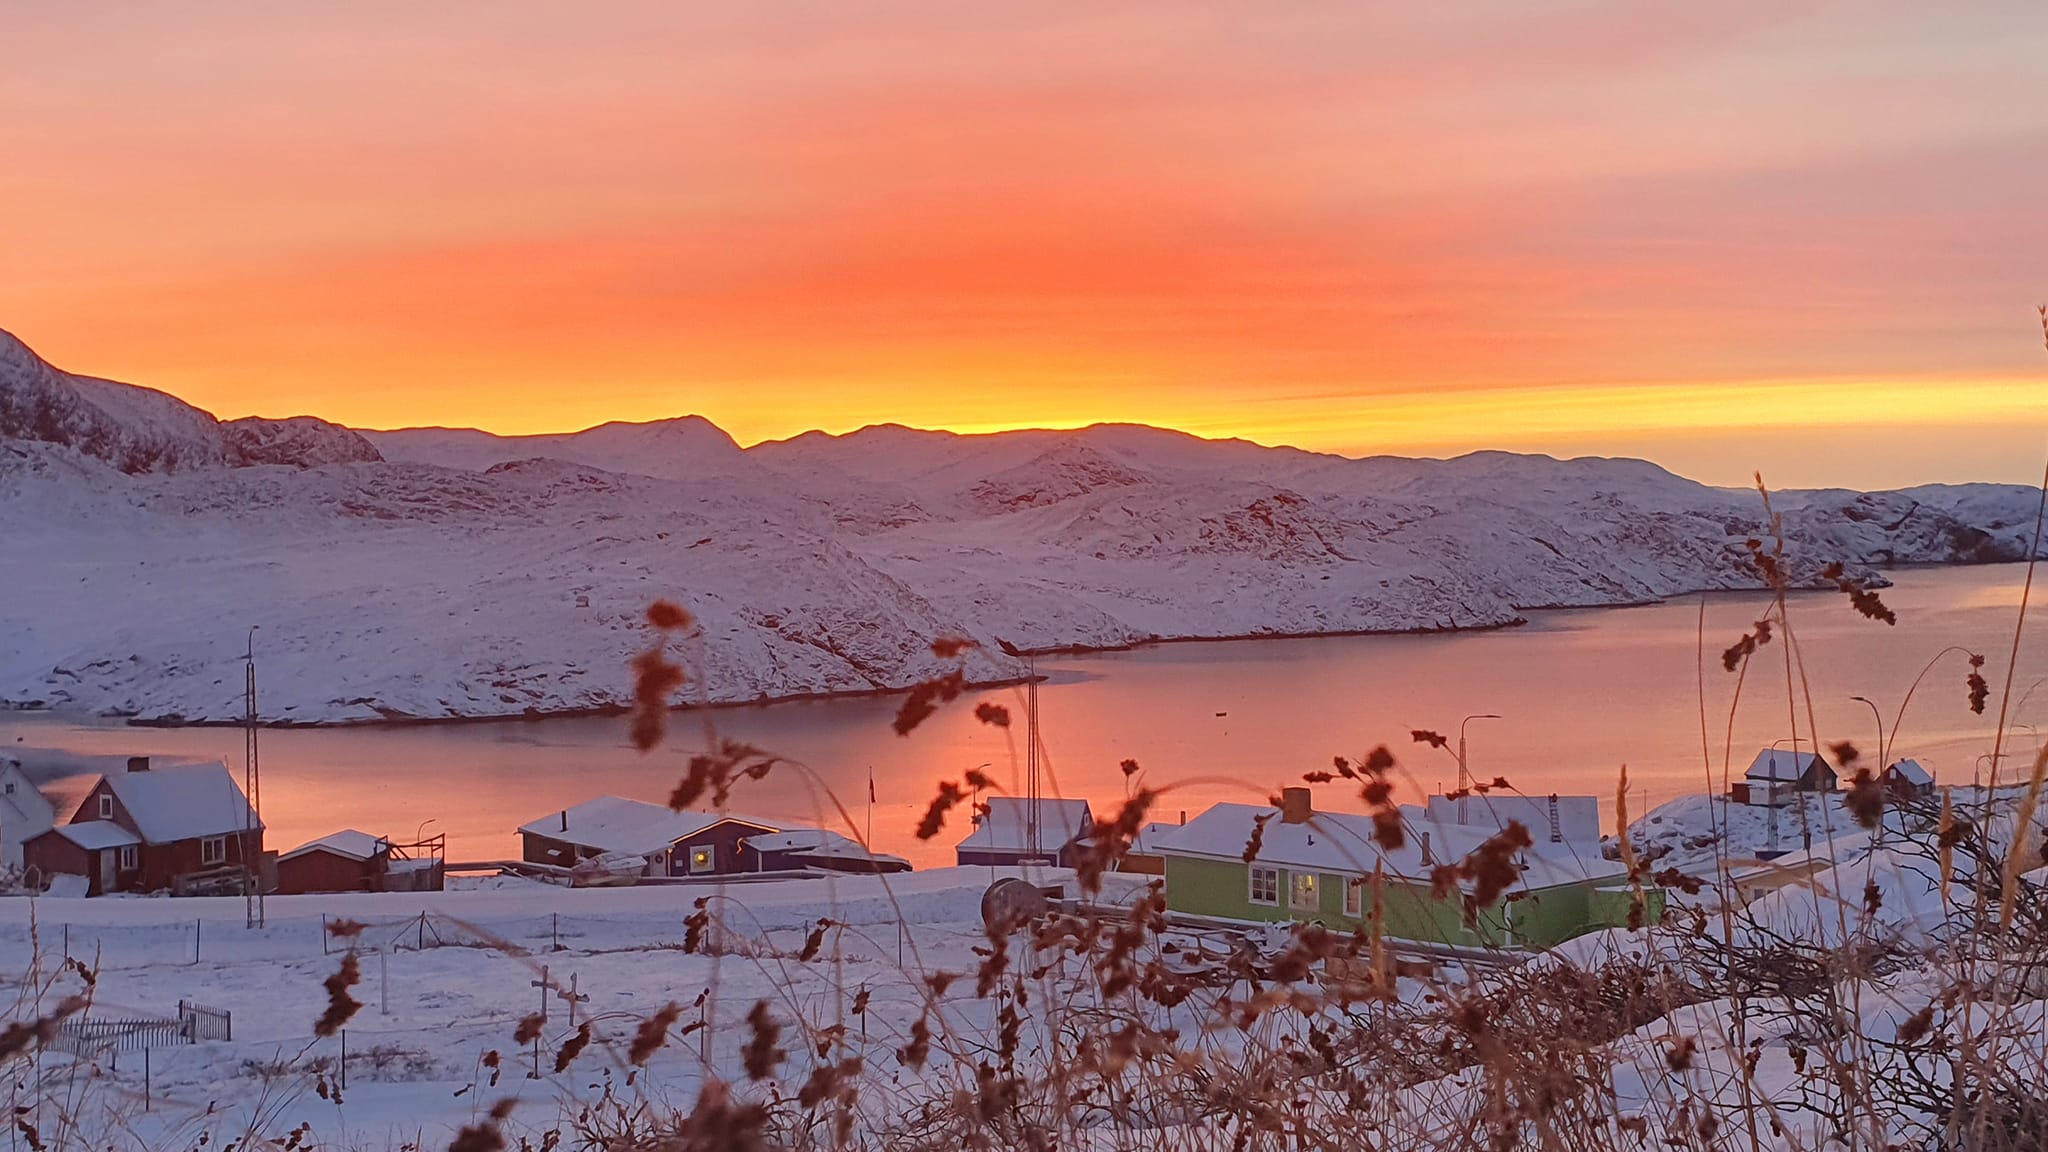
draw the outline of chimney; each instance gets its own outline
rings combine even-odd
[[[560,830],[564,832],[568,832],[568,822],[566,808],[560,812]]]
[[[133,773],[150,771],[150,756],[132,756],[127,759],[127,771]]]
[[[1187,822],[1187,814],[1186,810],[1180,810],[1179,815],[1179,824],[1185,826]]]
[[[1422,865],[1433,866],[1434,862],[1431,851],[1430,842],[1430,833],[1426,830],[1419,833],[1419,847]]]
[[[1309,822],[1313,815],[1310,790],[1305,787],[1289,787],[1282,790],[1281,814],[1283,823],[1294,824],[1301,824]]]

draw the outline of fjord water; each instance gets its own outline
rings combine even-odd
[[[1878,701],[1894,754],[1921,758],[1945,781],[1968,780],[1990,748],[2026,567],[1998,566],[1897,571],[1883,597],[1899,616],[1895,627],[1860,617],[1840,594],[1800,593],[1791,602],[1798,645],[1788,709],[1786,647],[1774,640],[1752,661],[1727,739],[1736,682],[1719,657],[1765,609],[1762,594],[1719,594],[1642,607],[1536,612],[1526,627],[1470,634],[1354,636],[1188,643],[1041,660],[1040,726],[1056,790],[1114,812],[1129,786],[1119,762],[1135,758],[1150,784],[1173,784],[1154,814],[1169,821],[1219,800],[1258,801],[1304,774],[1385,742],[1398,756],[1408,800],[1456,780],[1453,756],[1410,739],[1411,729],[1433,729],[1454,738],[1465,715],[1500,713],[1468,724],[1470,766],[1480,780],[1502,775],[1525,793],[1596,793],[1611,824],[1620,769],[1627,764],[1631,812],[1738,777],[1756,750],[1794,735],[1811,748],[1807,696],[1823,743],[1846,739],[1873,750],[1876,720],[1854,694]],[[470,861],[517,854],[518,825],[607,792],[662,802],[707,734],[747,742],[801,763],[736,786],[733,811],[865,830],[871,814],[875,845],[925,866],[949,863],[962,818],[928,843],[912,835],[937,782],[982,764],[1003,783],[1022,776],[1023,692],[1001,688],[950,703],[907,738],[890,730],[900,696],[808,701],[675,714],[669,744],[646,756],[629,747],[624,720],[601,718],[265,731],[262,740],[268,845],[281,850],[345,826],[405,839],[420,829],[448,834],[451,857]],[[141,755],[220,757],[239,770],[242,736],[236,729],[141,729],[80,717],[0,713],[0,747],[46,765],[60,749],[80,768],[112,765],[78,758]],[[2048,663],[2048,619],[2034,619],[2013,683],[2014,722],[2048,726]],[[1985,716],[1969,711],[1962,654],[1939,657],[1894,734],[1894,715],[1914,678],[1950,644],[1985,654],[1993,691]],[[1006,704],[1017,724],[1006,730],[976,722],[971,712],[983,700]],[[1357,796],[1337,783],[1315,789],[1319,807],[1355,810]],[[2007,774],[2035,747],[2033,731],[2019,728]]]

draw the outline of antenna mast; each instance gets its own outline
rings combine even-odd
[[[252,834],[260,824],[260,765],[258,741],[257,676],[253,652],[253,640],[257,625],[249,628],[248,644],[245,656],[245,703],[244,726],[245,738],[244,791],[245,797],[244,826],[240,850],[243,865],[247,928],[264,927],[265,911],[261,882],[260,860],[252,860]]]
[[[1028,772],[1027,837],[1031,855],[1035,857],[1042,853],[1042,842],[1040,816],[1040,797],[1041,793],[1039,755],[1038,711],[1038,680],[1035,669],[1035,655],[1027,658],[1027,758]]]

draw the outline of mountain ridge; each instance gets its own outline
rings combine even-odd
[[[743,449],[707,419],[607,424],[573,434],[514,439],[450,429],[358,433],[315,419],[225,423],[161,393],[65,374],[1,345],[0,472],[0,635],[0,706],[76,709],[164,722],[230,720],[239,714],[247,626],[260,625],[265,717],[299,724],[532,715],[616,708],[631,700],[627,661],[650,640],[640,614],[660,596],[685,602],[701,620],[687,699],[718,703],[896,690],[952,668],[928,650],[935,635],[976,639],[963,670],[977,683],[1020,675],[996,637],[1033,649],[1114,648],[1157,640],[1481,628],[1517,623],[1527,608],[1641,603],[1696,590],[1758,587],[1745,542],[1769,533],[1756,495],[1705,486],[1643,460],[1483,452],[1449,460],[1336,456],[1134,425],[976,434],[913,431],[797,437]],[[1823,564],[1964,563],[2025,557],[2039,490],[2011,485],[1964,485],[1869,493],[1822,489],[1777,496],[1794,577],[1811,583]]]

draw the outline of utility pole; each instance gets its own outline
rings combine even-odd
[[[259,626],[252,625],[249,630],[245,658],[245,768],[244,791],[246,800],[241,851],[244,879],[247,927],[253,929],[265,926],[265,913],[260,859],[252,859],[252,835],[261,827],[260,806],[260,767],[258,741],[257,675],[253,652],[253,637]]]

